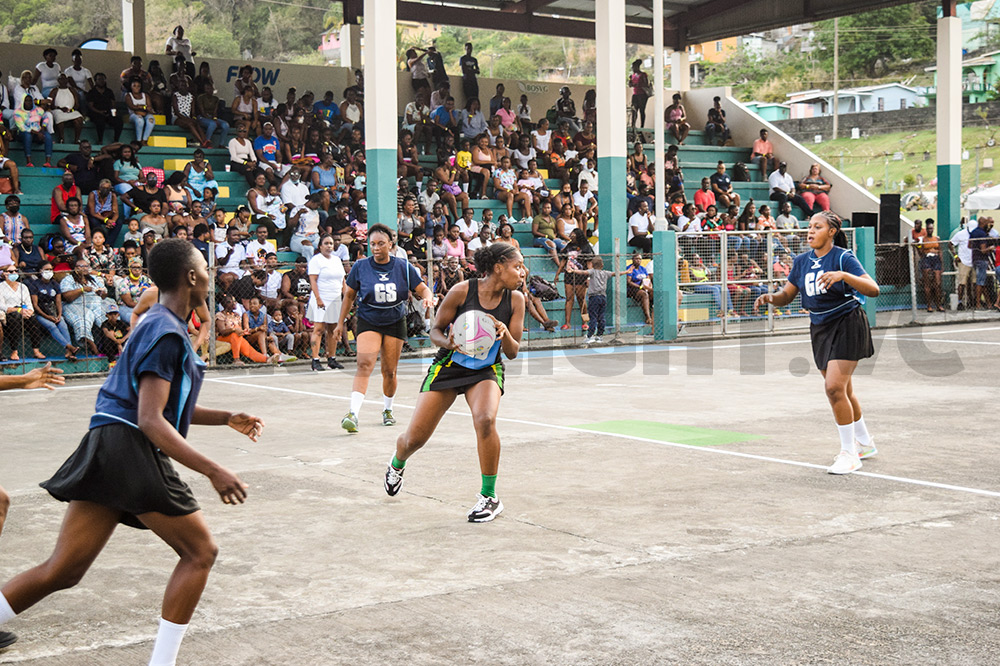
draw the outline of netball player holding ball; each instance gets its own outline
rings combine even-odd
[[[474,261],[480,274],[487,277],[461,282],[450,290],[439,308],[430,336],[431,341],[440,348],[423,382],[412,420],[405,434],[398,438],[396,452],[385,473],[384,488],[391,497],[401,489],[406,461],[428,441],[441,419],[459,395],[464,395],[471,411],[476,434],[482,481],[480,493],[468,516],[469,522],[489,522],[502,512],[504,504],[497,498],[495,489],[500,453],[500,440],[496,428],[496,418],[500,400],[504,390],[504,369],[501,353],[511,360],[517,356],[523,329],[525,306],[524,295],[517,289],[524,278],[523,258],[517,249],[510,244],[499,242],[476,251]]]
[[[864,422],[859,401],[853,392],[852,375],[859,360],[871,357],[874,351],[868,320],[861,306],[867,297],[878,297],[880,289],[877,283],[869,276],[853,253],[846,249],[847,244],[840,217],[830,212],[825,212],[812,216],[808,230],[809,251],[797,256],[784,288],[777,293],[761,295],[755,303],[755,311],[764,303],[780,308],[792,302],[797,294],[802,293],[802,307],[810,311],[810,331],[814,359],[825,380],[826,393],[832,407],[840,436],[841,450],[827,471],[831,474],[847,474],[862,468],[861,460],[875,456],[877,450]]]

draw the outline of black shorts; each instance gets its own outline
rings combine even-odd
[[[55,499],[66,502],[75,501],[87,501],[103,505],[121,512],[120,523],[134,528],[147,529],[136,516],[151,512],[172,516],[188,515],[200,510],[190,488],[178,475],[168,456],[161,451],[138,429],[124,424],[113,424],[94,428],[85,435],[75,452],[67,459],[53,477],[41,484]]]
[[[942,262],[940,254],[935,254],[933,255],[927,255],[921,258],[919,263],[919,267],[921,270],[942,271]]]
[[[357,318],[356,337],[360,337],[363,332],[373,331],[385,336],[397,338],[404,341],[408,339],[407,331],[406,318],[404,317],[393,323],[384,325],[380,325],[369,322],[359,316]]]
[[[501,390],[501,396],[504,392],[504,366],[501,360],[493,365],[477,370],[470,369],[456,363],[452,359],[453,352],[441,349],[430,366],[421,387],[421,392],[448,390],[455,390],[459,394],[465,393],[468,388],[483,381],[495,381]]]
[[[571,286],[579,286],[586,285],[588,281],[588,275],[584,274],[570,273],[565,273],[564,278],[565,284]]]
[[[810,324],[810,331],[814,359],[818,369],[825,371],[830,360],[858,361],[875,355],[868,318],[862,307],[856,307],[848,313],[834,320],[821,324]]]

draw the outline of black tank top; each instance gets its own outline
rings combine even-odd
[[[480,310],[493,316],[509,327],[513,314],[512,305],[512,298],[510,290],[505,289],[498,305],[492,309],[487,309],[483,307],[479,299],[478,290],[479,279],[470,279],[468,282],[468,290],[465,302],[458,309],[456,316],[470,310]]]
[[[466,300],[457,308],[456,317],[467,311],[478,310],[489,314],[509,327],[513,314],[511,291],[505,289],[499,303],[495,308],[489,309],[483,307],[479,299],[478,288],[480,279],[469,279],[468,284],[468,290]],[[502,349],[500,344],[495,343],[495,352],[486,364],[480,361],[474,365],[493,365],[497,363],[502,363]],[[450,350],[440,348],[435,358],[435,362],[441,361],[454,353]],[[458,365],[466,365],[466,362],[459,362]]]

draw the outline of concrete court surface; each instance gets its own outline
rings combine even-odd
[[[685,349],[539,351],[511,364],[499,425],[504,446],[497,489],[507,509],[493,524],[473,525],[464,520],[480,484],[474,438],[464,403],[443,419],[431,443],[410,461],[400,496],[385,497],[381,477],[396,437],[409,421],[423,369],[418,362],[403,363],[395,429],[380,426],[381,398],[377,380],[361,415],[362,432],[351,437],[339,429],[354,369],[311,374],[298,369],[210,374],[201,397],[207,407],[242,407],[268,420],[263,440],[254,445],[228,429],[193,428],[191,442],[236,471],[251,485],[249,503],[235,509],[219,503],[206,479],[187,473],[222,551],[180,653],[179,664],[512,664],[996,664],[1000,647],[1000,488],[994,400],[1000,348],[1000,325],[971,325],[877,332],[878,357],[862,366],[854,381],[881,452],[856,475],[836,478],[823,472],[838,449],[837,436],[806,336],[691,344]],[[7,625],[21,640],[0,654],[1,664],[146,664],[155,632],[160,598],[175,559],[152,534],[121,527],[78,588],[52,596]],[[0,546],[0,581],[46,558],[54,542],[64,508],[37,487],[77,444],[92,408],[97,382],[85,379],[57,392],[16,392],[4,395],[1,482],[13,495],[13,507]]]

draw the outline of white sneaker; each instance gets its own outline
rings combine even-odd
[[[586,337],[584,341],[585,346],[586,345],[589,345],[596,340],[593,339],[595,338],[590,337]]]
[[[603,343],[603,340],[601,336],[594,336],[593,341],[595,343]]]
[[[870,458],[876,455],[878,452],[873,438],[871,438],[869,445],[865,446],[856,441],[856,446],[858,453],[858,457],[862,460]]]
[[[827,473],[832,474],[841,475],[848,474],[861,469],[862,463],[857,455],[841,451],[836,457],[833,464],[828,468]]]

